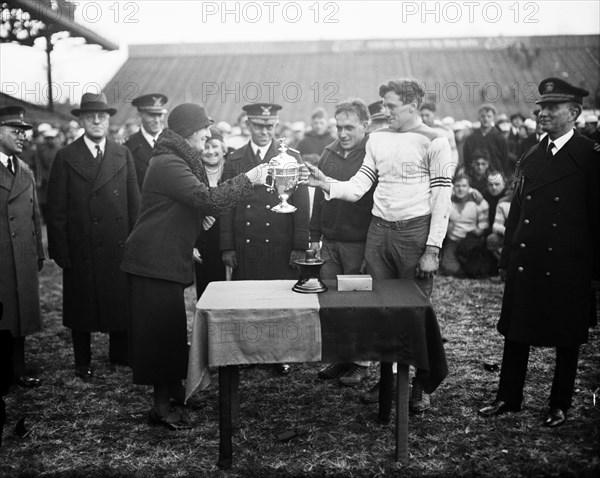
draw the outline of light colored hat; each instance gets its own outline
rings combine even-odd
[[[527,118],[524,122],[523,124],[526,128],[530,129],[534,129],[538,126],[537,125],[536,121],[530,118]]]
[[[302,131],[306,131],[305,130],[306,127],[304,122],[302,121],[299,121],[292,123],[291,127],[294,132]]]
[[[46,138],[53,138],[57,136],[59,132],[58,130],[54,128],[52,128],[45,130],[43,133],[43,137]]]
[[[442,124],[446,126],[450,126],[454,124],[455,122],[454,118],[450,116],[445,116],[447,117],[442,118]]]
[[[42,134],[43,133],[50,129],[52,129],[52,126],[48,123],[41,123],[37,128],[38,133]]]
[[[594,115],[595,114],[590,114],[585,117],[585,123],[597,123],[598,121],[598,116]]]
[[[467,128],[464,121],[455,121],[451,126],[452,130],[455,131],[463,131],[467,129]]]

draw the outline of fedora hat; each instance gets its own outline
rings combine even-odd
[[[114,115],[117,111],[116,109],[108,107],[106,96],[102,93],[97,94],[95,93],[84,93],[81,99],[80,108],[72,110],[72,115],[79,117],[82,113],[91,112],[107,112],[110,116]]]

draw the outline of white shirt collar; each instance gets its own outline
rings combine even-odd
[[[154,147],[155,143],[155,141],[158,137],[162,131],[162,130],[154,136],[151,135],[144,129],[143,124],[140,128],[140,130],[143,136],[151,147]]]
[[[96,157],[97,153],[96,145],[99,145],[102,152],[103,157],[104,156],[106,149],[106,138],[102,138],[102,140],[98,143],[95,142],[90,139],[84,134],[83,137],[86,145],[90,151],[93,157]]]
[[[2,152],[0,152],[0,160],[3,165],[8,168],[8,160],[9,156]]]
[[[554,156],[568,141],[569,141],[574,134],[574,130],[572,128],[571,130],[553,141],[554,145],[552,152]]]
[[[257,145],[251,141],[251,147],[254,154],[256,155],[258,149],[259,151],[260,149],[261,156],[261,160],[265,158],[267,153],[271,146],[272,140],[265,146],[259,146]]]

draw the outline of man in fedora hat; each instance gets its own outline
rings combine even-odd
[[[142,187],[150,159],[152,158],[154,145],[156,140],[164,128],[165,116],[167,112],[165,105],[168,99],[165,95],[158,93],[141,95],[132,101],[132,105],[136,107],[141,121],[141,126],[140,130],[129,137],[125,145],[131,152],[133,156],[140,192]]]
[[[224,264],[233,269],[233,280],[242,280],[297,279],[297,272],[291,261],[303,258],[309,243],[309,207],[308,188],[302,184],[291,196],[290,202],[298,208],[294,214],[277,214],[270,209],[279,203],[279,197],[265,188],[255,188],[251,197],[221,218],[221,249]],[[248,171],[259,164],[266,163],[279,154],[279,143],[273,138],[281,105],[269,103],[258,103],[244,106],[243,110],[247,113],[251,139],[246,145],[235,151],[227,159],[222,179],[226,180]],[[286,375],[289,371],[289,366],[280,364],[276,368],[279,373]]]
[[[107,332],[110,336],[109,356],[112,368],[119,364],[127,364],[128,289],[126,276],[120,269],[124,244],[137,218],[140,201],[139,190],[132,156],[128,149],[107,139],[110,118],[117,110],[108,107],[104,94],[84,93],[80,107],[71,112],[80,119],[85,134],[59,151],[51,168],[47,200],[49,255],[63,270],[63,323],[72,330],[76,375],[84,380],[92,378],[90,341],[92,332]]]
[[[548,346],[556,348],[556,364],[544,426],[555,427],[565,422],[568,410],[571,406],[578,361],[579,346],[588,340],[588,328],[596,322],[595,302],[591,282],[600,279],[599,241],[600,237],[600,146],[574,130],[575,121],[582,111],[582,99],[589,93],[558,78],[547,78],[538,85],[541,97],[536,103],[541,105],[538,121],[546,136],[520,158],[517,166],[514,195],[506,224],[505,237],[499,265],[500,273],[506,280],[498,331],[505,337],[499,388],[494,402],[478,411],[485,417],[520,411],[530,346]]]
[[[0,257],[0,301],[3,305],[3,317],[0,323],[0,333],[12,335],[12,380],[24,387],[40,386],[40,380],[25,375],[25,337],[41,330],[41,320],[38,272],[43,267],[44,254],[34,175],[27,166],[17,155],[22,154],[25,131],[31,129],[31,125],[24,121],[24,109],[18,106],[0,107],[0,244],[2,244],[2,253]]]

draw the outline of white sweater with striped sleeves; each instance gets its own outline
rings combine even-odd
[[[456,166],[452,159],[452,153],[448,140],[440,132],[421,123],[407,132],[398,132],[385,128],[372,132],[366,145],[366,154],[363,164],[357,173],[348,181],[333,181],[330,186],[329,197],[355,202],[377,182],[377,186],[374,193],[373,215],[388,221],[406,220],[431,214],[430,228],[427,244],[440,247],[446,234],[451,204],[452,180]]]

